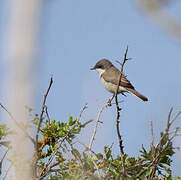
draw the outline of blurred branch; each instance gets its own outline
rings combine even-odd
[[[172,3],[173,5],[173,0],[137,0],[139,7],[141,7],[143,11],[151,17],[161,28],[165,30],[178,40],[179,38],[181,41],[181,21],[177,19],[177,17],[173,15],[168,11],[170,10],[166,10],[165,6],[167,5],[167,6],[171,4]]]
[[[27,137],[30,139],[34,146],[35,146],[36,142],[35,144],[35,141],[28,133],[21,125],[17,120],[16,122],[16,120],[13,116],[1,102],[0,104],[1,108],[6,112],[7,112],[7,113],[9,116],[15,123],[18,128],[21,129],[26,136]]]
[[[2,180],[6,180],[8,174],[12,166],[12,163],[11,163],[8,168],[6,172],[5,173],[4,178],[3,176]]]
[[[9,147],[4,154],[1,160],[0,161],[0,177],[2,173],[2,165],[5,158],[9,150]]]
[[[11,118],[16,120],[19,123],[12,123],[12,121],[7,122],[13,133],[11,133],[8,137],[11,142],[11,153],[12,154],[8,153],[9,157],[7,158],[11,159],[13,167],[10,171],[10,174],[13,174],[13,179],[23,180],[28,179],[26,180],[34,179],[32,172],[32,167],[28,160],[31,158],[31,153],[33,150],[32,141],[34,144],[34,140],[27,134],[25,126],[29,123],[27,113],[24,107],[27,105],[30,106],[34,104],[34,74],[37,73],[33,71],[35,57],[35,53],[37,38],[39,16],[41,12],[41,0],[32,0],[28,1],[20,0],[14,0],[7,3],[6,10],[8,14],[8,18],[7,25],[4,42],[4,60],[5,58],[4,69],[5,75],[3,79],[5,84],[1,86],[4,88],[5,95],[5,99],[7,99],[8,108],[10,113]],[[16,118],[12,118],[12,114],[14,117]],[[31,141],[30,143],[29,138]]]

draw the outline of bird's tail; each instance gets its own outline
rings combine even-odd
[[[148,101],[148,98],[143,95],[134,89],[132,89],[128,88],[128,91],[135,95],[144,101]]]

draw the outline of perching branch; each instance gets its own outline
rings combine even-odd
[[[118,137],[120,150],[121,154],[125,154],[124,151],[124,149],[122,137],[120,131],[119,124],[120,126],[120,113],[121,109],[118,102],[118,94],[119,86],[121,86],[121,82],[123,74],[123,71],[125,63],[130,59],[128,57],[127,59],[128,47],[127,45],[126,53],[125,51],[123,63],[121,65],[121,69],[120,73],[121,72],[118,82],[117,88],[115,94],[115,100],[117,113],[116,122],[117,133]]]

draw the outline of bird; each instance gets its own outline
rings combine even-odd
[[[91,70],[96,70],[98,73],[100,77],[100,79],[102,83],[108,91],[112,93],[114,97],[118,88],[118,93],[117,91],[118,95],[120,93],[124,95],[126,95],[123,93],[131,93],[131,94],[136,96],[142,100],[144,101],[148,101],[148,98],[137,91],[131,83],[126,77],[123,72],[122,72],[117,68],[107,59],[103,58],[104,59],[99,60]],[[121,81],[120,83],[117,81],[119,81],[120,75],[121,77]],[[120,84],[119,85],[119,89],[118,87],[118,83]]]

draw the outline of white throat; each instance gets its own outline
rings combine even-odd
[[[105,72],[105,69],[101,69],[99,68],[95,70],[99,73],[99,77],[100,76]]]

